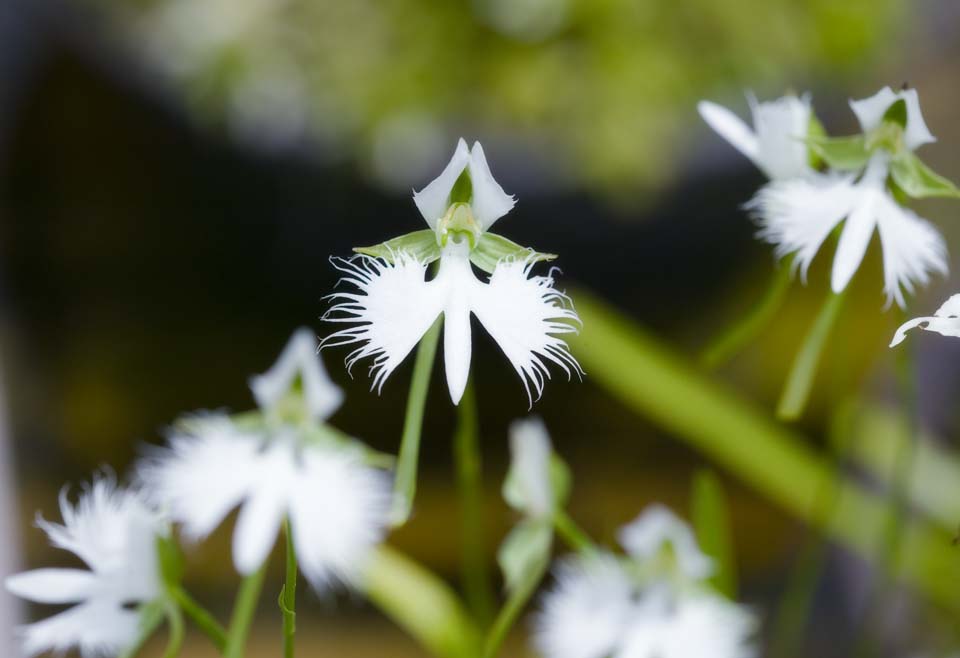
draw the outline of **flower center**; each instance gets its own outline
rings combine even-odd
[[[464,202],[456,202],[451,204],[447,211],[438,223],[436,228],[438,244],[444,248],[451,240],[455,243],[467,242],[471,251],[475,248],[482,233],[482,229],[474,217],[471,206]]]

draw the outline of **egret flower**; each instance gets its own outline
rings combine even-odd
[[[682,576],[694,580],[700,580],[710,576],[714,569],[712,560],[702,552],[690,527],[665,506],[658,504],[649,505],[634,521],[621,528],[617,538],[629,555],[638,560],[648,560],[655,559],[666,550],[674,561]]]
[[[815,172],[811,166],[806,140],[813,115],[809,95],[797,96],[790,94],[774,101],[759,102],[751,93],[748,97],[754,125],[753,130],[728,109],[709,101],[701,101],[698,105],[699,114],[711,128],[745,156],[771,180],[782,180],[811,177]]]
[[[316,354],[317,343],[308,329],[298,330],[272,369],[250,381],[262,413],[262,422],[242,423],[219,413],[198,417],[169,439],[169,446],[146,458],[139,466],[139,476],[147,492],[182,528],[187,539],[198,540],[210,534],[234,508],[240,507],[233,536],[232,552],[235,565],[240,574],[249,575],[260,568],[270,553],[285,518],[289,520],[300,569],[317,590],[335,580],[349,583],[357,576],[372,548],[383,538],[390,501],[390,486],[386,474],[367,465],[363,449],[346,442],[335,430],[320,424],[339,407],[343,394],[328,377]]]
[[[63,525],[38,519],[37,524],[47,535],[53,546],[71,552],[84,562],[88,569],[66,568],[50,568],[33,570],[7,577],[5,583],[7,591],[36,603],[73,606],[62,612],[20,628],[23,652],[30,656],[46,652],[60,654],[76,648],[84,658],[115,657],[134,644],[141,629],[141,613],[131,606],[153,602],[160,598],[163,590],[156,540],[167,532],[165,524],[139,493],[117,488],[111,479],[99,478],[83,491],[76,505],[71,504],[64,491],[59,499]]]
[[[888,179],[892,173],[897,184],[911,189],[915,180],[905,169],[918,167],[911,150],[933,140],[921,115],[915,90],[896,92],[886,88],[871,98],[850,103],[865,133],[865,138],[846,139],[847,145],[859,149],[851,159],[858,168],[856,173],[772,182],[762,189],[751,203],[761,226],[760,237],[775,245],[778,257],[795,253],[794,265],[804,277],[814,257],[825,240],[838,225],[843,224],[831,273],[831,287],[836,294],[844,291],[861,263],[874,232],[879,234],[883,254],[884,290],[888,305],[894,301],[901,307],[905,306],[904,290],[912,294],[917,285],[926,285],[934,272],[945,274],[948,268],[944,239],[934,226],[897,202],[889,188]]]
[[[905,340],[907,331],[917,327],[949,337],[960,337],[960,294],[954,294],[930,317],[921,317],[915,318],[901,325],[897,330],[889,347],[893,347]]]
[[[338,302],[323,316],[327,321],[352,325],[325,337],[322,346],[359,345],[347,358],[348,369],[363,358],[372,357],[372,387],[380,391],[385,381],[442,314],[443,318],[445,372],[452,402],[458,405],[468,380],[472,351],[471,314],[475,315],[501,348],[523,382],[531,405],[533,401],[532,386],[538,399],[550,374],[547,365],[552,362],[569,376],[583,373],[560,335],[578,331],[579,319],[567,295],[555,288],[552,276],[532,276],[533,263],[554,258],[517,245],[488,231],[491,225],[511,208],[514,202],[493,179],[480,145],[476,142],[470,151],[461,139],[455,154],[439,177],[413,196],[430,229],[405,235],[374,247],[359,249],[360,255],[348,260],[332,259],[334,266],[346,275],[342,281],[358,289],[358,293],[339,292],[329,296]],[[473,273],[472,264],[491,274],[486,282]],[[427,280],[427,266],[439,260],[436,276]]]

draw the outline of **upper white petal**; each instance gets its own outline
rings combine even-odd
[[[808,176],[812,171],[809,163],[808,148],[806,141],[811,117],[810,101],[808,95],[801,98],[793,95],[788,95],[774,101],[759,103],[752,103],[754,122],[758,145],[757,164],[771,180],[780,180]]]
[[[647,559],[655,556],[666,546],[670,546],[683,574],[692,579],[701,579],[710,575],[713,570],[712,560],[701,551],[690,527],[665,506],[658,504],[649,505],[634,521],[620,529],[618,536],[620,543],[634,558]]]
[[[479,320],[497,343],[522,379],[532,405],[533,397],[530,388],[531,383],[538,399],[550,374],[547,366],[550,361],[556,364],[570,377],[573,373],[583,374],[579,364],[570,353],[567,344],[556,335],[578,332],[579,319],[566,295],[554,287],[552,276],[530,276],[531,261],[501,261],[492,273],[488,284],[476,283],[472,297],[472,307]]]
[[[927,126],[921,112],[917,90],[909,89],[895,92],[889,87],[885,87],[871,97],[857,101],[850,101],[851,107],[858,119],[864,132],[869,132],[879,127],[884,115],[893,103],[901,99],[905,101],[907,112],[907,124],[905,134],[905,140],[907,147],[913,150],[924,144],[936,141]]]
[[[333,414],[343,401],[343,391],[332,382],[317,353],[318,348],[316,339],[312,331],[306,328],[300,328],[294,333],[276,362],[266,373],[251,378],[250,385],[259,406],[263,409],[268,409],[284,398],[290,391],[298,375],[301,379],[304,397],[312,419],[318,421],[324,420]]]
[[[515,198],[511,195],[506,194],[503,189],[493,177],[480,142],[475,142],[470,153],[469,169],[473,192],[473,198],[470,204],[476,219],[485,232],[498,219],[509,212],[515,206]]]
[[[98,579],[93,572],[76,569],[47,568],[34,570],[9,576],[5,580],[5,588],[15,595],[37,603],[60,604],[77,602],[88,598],[98,591]]]
[[[755,164],[759,166],[759,142],[755,133],[749,126],[731,111],[724,107],[709,101],[701,101],[698,105],[698,111],[706,123],[716,132]]]
[[[535,416],[515,421],[510,426],[509,435],[511,454],[510,476],[518,488],[524,502],[527,514],[534,517],[549,515],[554,508],[554,494],[550,476],[550,466],[552,451],[549,435],[543,421]]]
[[[449,205],[451,191],[458,178],[471,161],[470,152],[466,142],[461,138],[458,142],[456,150],[450,161],[440,175],[420,191],[414,193],[414,201],[430,228],[436,228],[437,223],[446,212]]]

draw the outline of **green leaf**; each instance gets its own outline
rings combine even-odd
[[[530,259],[535,262],[554,260],[557,256],[553,254],[541,253],[527,247],[523,247],[508,239],[493,233],[485,232],[481,236],[476,247],[471,253],[470,258],[472,263],[485,272],[492,273],[498,263],[503,259],[524,260]]]
[[[863,168],[869,159],[870,153],[866,143],[866,138],[862,135],[834,138],[810,134],[806,140],[808,146],[811,152],[828,164],[832,168],[842,170],[857,170]]]
[[[525,575],[549,560],[553,537],[552,524],[547,519],[523,520],[512,529],[499,548],[497,558],[504,577],[506,591],[511,591],[524,580]]]
[[[937,197],[960,198],[960,191],[952,182],[938,174],[928,167],[912,152],[905,151],[892,160],[891,167],[891,174],[896,185],[912,198],[924,198]]]
[[[719,591],[731,599],[736,596],[737,580],[732,538],[727,501],[720,481],[711,471],[703,470],[696,474],[693,484],[691,515],[699,543],[704,553],[713,559],[715,570],[709,582]]]
[[[435,232],[431,229],[418,230],[373,246],[353,248],[356,253],[384,259],[388,262],[393,262],[394,255],[398,252],[402,251],[415,258],[422,263],[430,263],[440,258],[440,251]]]

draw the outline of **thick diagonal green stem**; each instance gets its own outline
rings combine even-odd
[[[429,385],[429,380],[436,354],[442,319],[438,318],[420,341],[414,366],[407,404],[406,413],[397,464],[391,521],[396,527],[408,521],[416,491],[418,464],[424,412]]]
[[[293,658],[295,653],[296,604],[297,570],[297,560],[292,531],[289,519],[284,524],[286,547],[285,583],[282,589],[279,600],[283,621],[283,644],[284,658]]]
[[[482,461],[479,445],[479,424],[474,386],[470,378],[457,410],[458,421],[454,437],[454,450],[460,506],[462,577],[462,582],[468,605],[481,628],[485,628],[490,620],[493,607],[493,595],[484,546],[483,492],[482,485]]]
[[[458,597],[445,582],[425,568],[391,547],[382,545],[372,555],[365,572],[362,585],[369,599],[399,626],[431,653],[442,658],[476,658],[480,649],[479,633],[474,623]]]
[[[700,358],[706,368],[716,368],[724,364],[748,346],[773,319],[782,305],[791,284],[791,267],[789,262],[784,261],[778,265],[770,281],[769,286],[760,302],[706,348]]]
[[[228,633],[227,643],[224,652],[225,658],[239,658],[243,657],[251,623],[255,614],[263,584],[267,566],[265,562],[257,571],[243,579],[237,593]]]
[[[840,313],[845,293],[829,294],[794,359],[781,397],[777,409],[777,416],[784,420],[796,420],[801,416],[806,406],[820,360],[832,330]]]
[[[869,559],[875,558],[875,542],[892,515],[884,500],[847,479],[837,483],[836,512],[826,521],[817,514],[818,493],[830,472],[829,460],[809,447],[803,435],[776,423],[756,406],[704,376],[634,324],[581,290],[573,294],[584,328],[580,335],[570,339],[572,350],[594,382],[603,387],[629,407],[656,422],[733,473],[771,501],[812,524],[820,524],[836,540]],[[913,519],[902,527],[900,575],[941,605],[960,613],[960,562],[950,545],[950,534]]]

